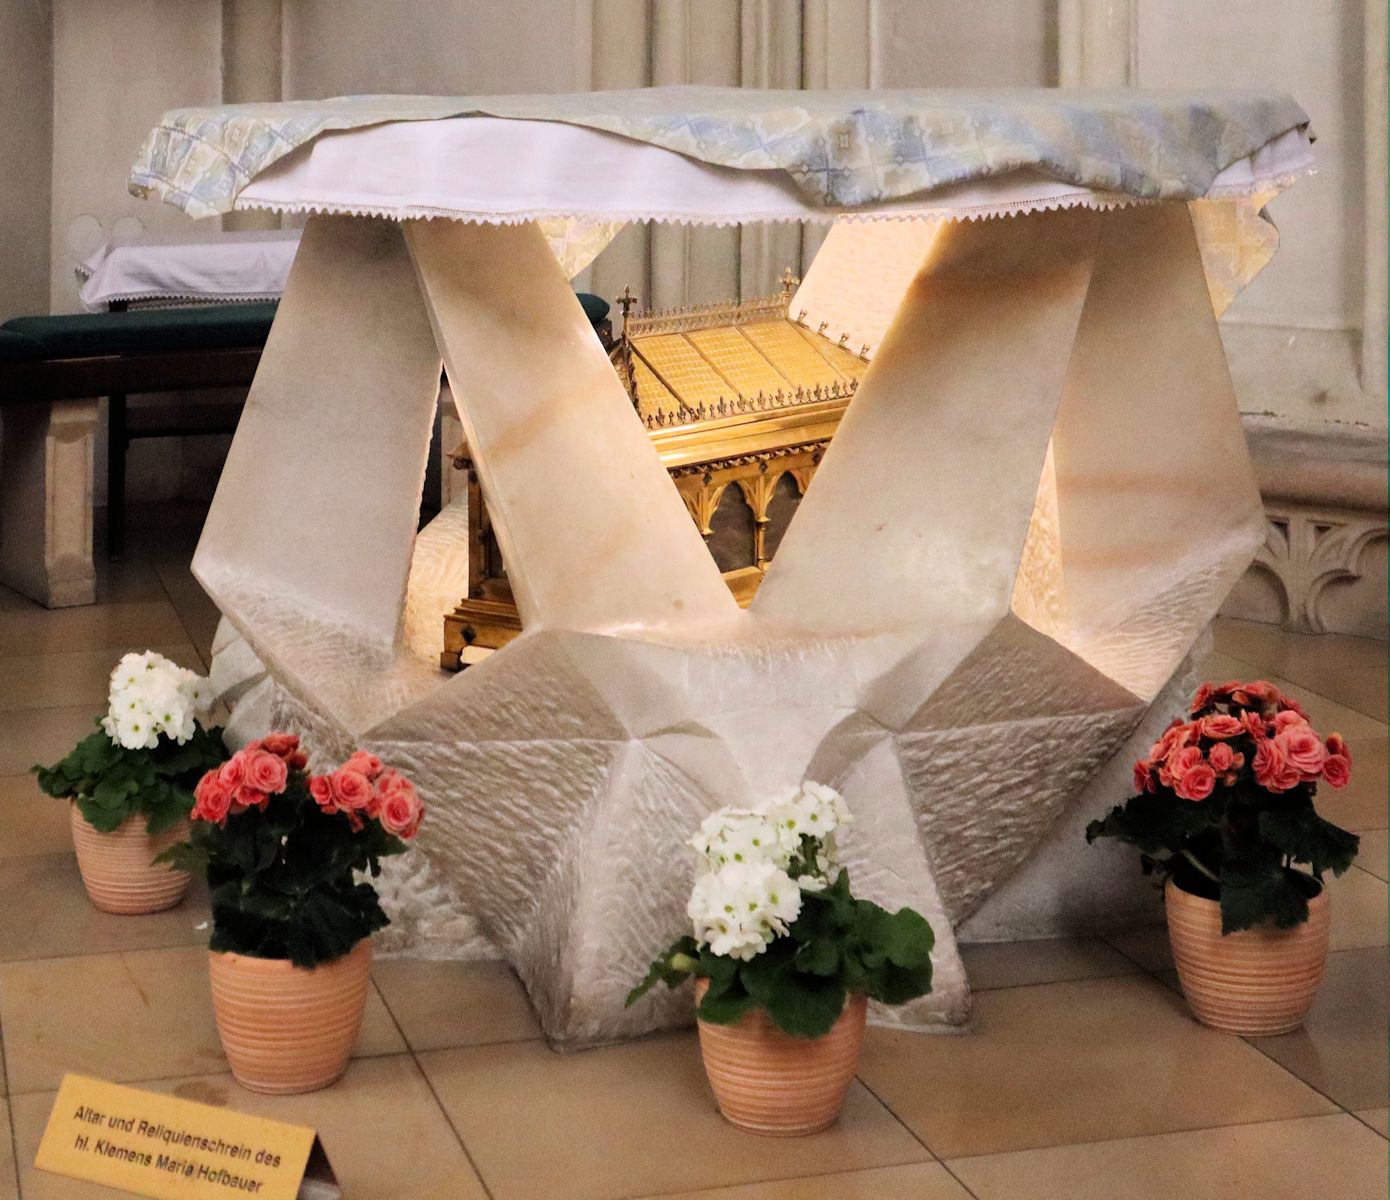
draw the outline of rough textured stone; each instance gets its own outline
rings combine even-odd
[[[959,1026],[970,1007],[952,924],[967,919],[986,936],[1046,932],[1121,901],[1110,855],[1081,862],[1080,826],[1127,791],[1128,754],[1176,704],[1170,678],[1263,537],[1263,520],[1186,208],[1153,206],[934,225],[914,277],[752,607],[735,606],[538,231],[436,222],[395,227],[344,218],[311,219],[194,568],[274,679],[276,712],[330,757],[361,743],[413,775],[432,810],[418,845],[429,865],[394,881],[403,940],[434,937],[479,950],[470,919],[518,970],[552,1039],[584,1045],[689,1020],[689,996],[661,991],[627,1011],[621,1001],[652,955],[680,930],[693,866],[684,841],[705,812],[813,778],[843,790],[855,817],[844,846],[858,891],[885,904],[918,907],[938,931],[934,993],[881,1019],[917,1029]],[[481,664],[448,678],[431,662],[427,594],[460,578],[445,523],[411,544],[442,353],[527,631]],[[305,467],[310,428],[316,444],[347,450]]]

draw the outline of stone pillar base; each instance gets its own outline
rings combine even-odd
[[[0,582],[51,609],[95,602],[95,574],[93,560],[93,458],[98,406],[96,398],[8,404],[3,411],[3,454],[0,458]]]

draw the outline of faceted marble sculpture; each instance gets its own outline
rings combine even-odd
[[[889,906],[914,905],[937,928],[936,991],[884,1019],[917,1028],[965,1021],[969,994],[952,932],[1021,866],[1099,770],[1125,745],[1263,539],[1264,523],[1186,204],[1058,211],[986,220],[837,225],[803,284],[804,302],[833,323],[836,290],[824,283],[881,235],[910,254],[897,304],[855,318],[873,361],[750,609],[738,609],[536,226],[311,218],[195,560],[195,572],[280,686],[282,710],[331,754],[360,743],[414,776],[432,810],[418,847],[520,974],[552,1039],[584,1045],[689,1020],[689,997],[662,989],[629,1011],[621,1001],[654,953],[682,928],[692,865],[684,841],[708,810],[813,778],[841,789],[855,816],[845,847],[857,891]],[[406,629],[413,542],[442,356],[485,491],[526,633],[461,676],[442,676]]]

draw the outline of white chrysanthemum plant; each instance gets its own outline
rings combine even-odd
[[[709,815],[689,843],[696,854],[696,874],[687,910],[694,931],[671,945],[627,999],[630,1006],[660,982],[674,988],[693,976],[710,981],[696,1013],[703,1022],[733,1024],[754,1008],[763,1008],[773,1023],[791,1036],[820,1037],[831,1029],[851,994],[861,993],[887,1004],[901,1004],[931,991],[932,929],[921,915],[907,908],[891,913],[851,894],[847,871],[838,864],[836,838],[852,818],[842,795],[825,785],[810,782],[748,808],[724,807]]]
[[[107,714],[98,720],[96,729],[55,766],[34,768],[41,788],[50,795],[75,801],[87,822],[100,832],[109,832],[134,816],[145,815],[149,834],[159,834],[188,816],[194,804],[193,788],[204,773],[227,758],[219,729],[206,730],[197,718],[213,703],[213,692],[209,680],[153,651],[124,655],[110,677]]]

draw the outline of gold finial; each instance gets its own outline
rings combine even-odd
[[[792,272],[790,267],[785,267],[780,280],[782,297],[785,303],[789,306],[794,291],[800,281]]]
[[[639,298],[630,292],[630,287],[625,286],[624,292],[617,299],[617,303],[622,312],[624,324],[627,322],[630,310],[638,303]]]

